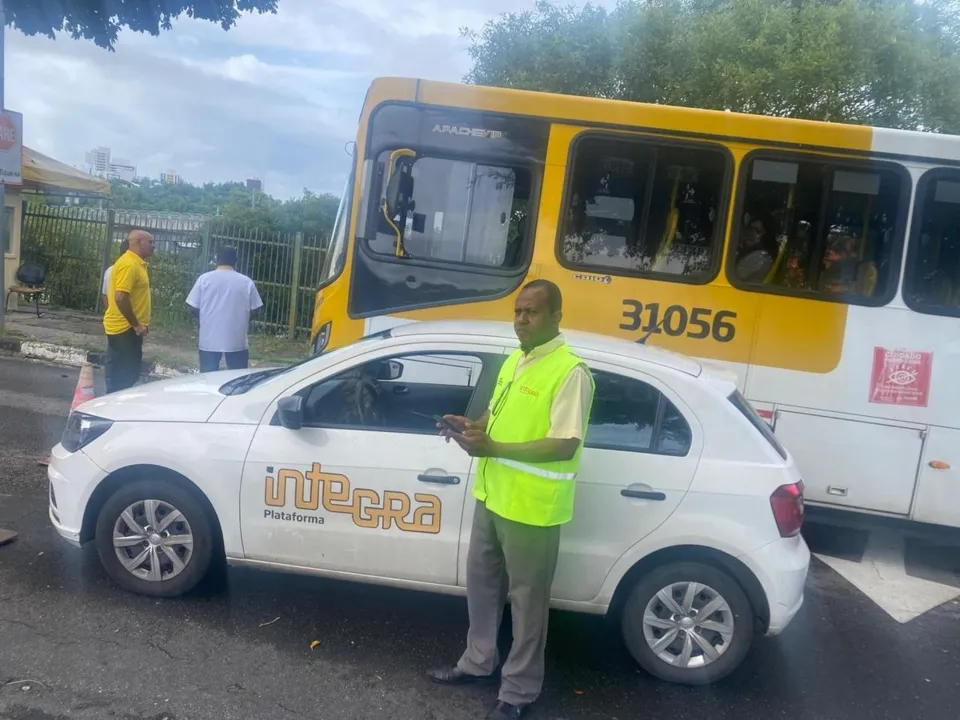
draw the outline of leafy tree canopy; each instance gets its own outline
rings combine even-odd
[[[161,30],[170,30],[172,20],[182,15],[218,23],[226,30],[232,28],[242,12],[276,12],[278,0],[3,0],[6,22],[27,35],[41,34],[53,38],[58,31],[68,32],[73,38],[91,40],[101,47],[112,50],[121,28],[126,27],[136,31],[158,35]]]
[[[267,233],[289,233],[302,232],[306,237],[324,238],[330,234],[335,219],[339,198],[330,194],[316,194],[304,188],[302,197],[285,201],[278,200],[262,192],[251,190],[241,183],[209,183],[199,186],[187,183],[171,184],[142,178],[134,185],[119,181],[112,182],[111,204],[114,208],[131,210],[206,214],[218,217],[225,221]]]
[[[543,0],[531,11],[506,13],[477,31],[463,29],[474,65],[466,80],[477,84],[890,127],[960,133],[960,4],[954,0],[623,0],[612,12],[595,6],[559,6]]]

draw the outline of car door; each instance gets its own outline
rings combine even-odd
[[[552,594],[557,599],[586,601],[594,598],[611,568],[624,553],[667,520],[679,505],[693,480],[701,453],[702,439],[696,419],[674,392],[656,377],[603,362],[588,361],[594,376],[596,388],[577,485],[574,518],[562,531],[560,556]]]
[[[622,555],[667,520],[678,507],[693,480],[703,447],[702,431],[694,415],[678,395],[657,377],[584,356],[595,380],[596,391],[577,483],[574,517],[562,530],[559,562],[552,590],[553,598],[585,602],[595,598],[611,568]],[[465,587],[466,561],[475,503],[468,501],[463,514],[458,584]]]
[[[490,385],[485,376],[495,375],[502,359],[463,345],[433,343],[430,347],[368,353],[353,360],[347,368],[299,383],[276,399],[297,395],[303,402],[303,427],[295,431],[281,426],[275,414],[276,401],[257,430],[245,462],[241,494],[241,524],[245,556],[253,560],[388,579],[455,585],[460,526],[473,460],[458,446],[440,437],[431,416],[446,413],[466,414],[487,401],[476,396],[477,387]]]

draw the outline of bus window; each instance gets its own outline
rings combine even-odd
[[[940,169],[931,171],[921,179],[917,189],[916,207],[904,287],[904,301],[914,310],[929,314],[960,317],[960,172]]]
[[[526,208],[530,193],[530,172],[524,168],[504,167],[459,160],[422,156],[415,159],[410,172],[413,183],[412,198],[402,231],[402,253],[397,253],[397,234],[389,226],[380,228],[368,246],[376,253],[392,256],[399,254],[412,258],[511,269],[519,267],[523,260],[522,244],[525,233]],[[390,152],[381,153],[379,161],[385,168],[390,158]],[[381,208],[388,184],[381,182]]]
[[[575,148],[560,255],[567,265],[595,272],[633,275],[665,275],[691,282],[708,282],[715,272],[722,224],[721,208],[727,164],[724,153],[711,147],[664,146],[631,138],[590,137],[578,142]]]
[[[903,197],[907,186],[899,172],[874,165],[862,166],[807,160],[754,158],[747,160],[741,173],[741,193],[728,266],[729,278],[734,285],[757,290],[835,298],[854,303],[876,305],[888,301],[895,291],[903,219]]]

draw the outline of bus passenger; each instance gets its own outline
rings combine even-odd
[[[736,264],[736,275],[739,280],[750,283],[763,283],[778,255],[778,246],[776,240],[776,224],[771,215],[759,213],[755,215],[746,214],[737,249]]]
[[[856,290],[859,266],[859,260],[857,247],[858,239],[848,234],[841,232],[840,228],[831,229],[827,239],[827,246],[824,254],[820,279],[820,290],[828,292],[839,293],[852,292]]]

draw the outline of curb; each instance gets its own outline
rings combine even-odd
[[[33,341],[8,338],[0,338],[0,351],[21,356],[25,358],[45,361],[72,367],[79,367],[86,363],[102,367],[105,363],[105,352],[87,351],[69,346]],[[142,366],[140,375],[155,378],[171,378],[189,374],[195,374],[197,370],[187,367],[179,368],[158,363],[144,361]]]

